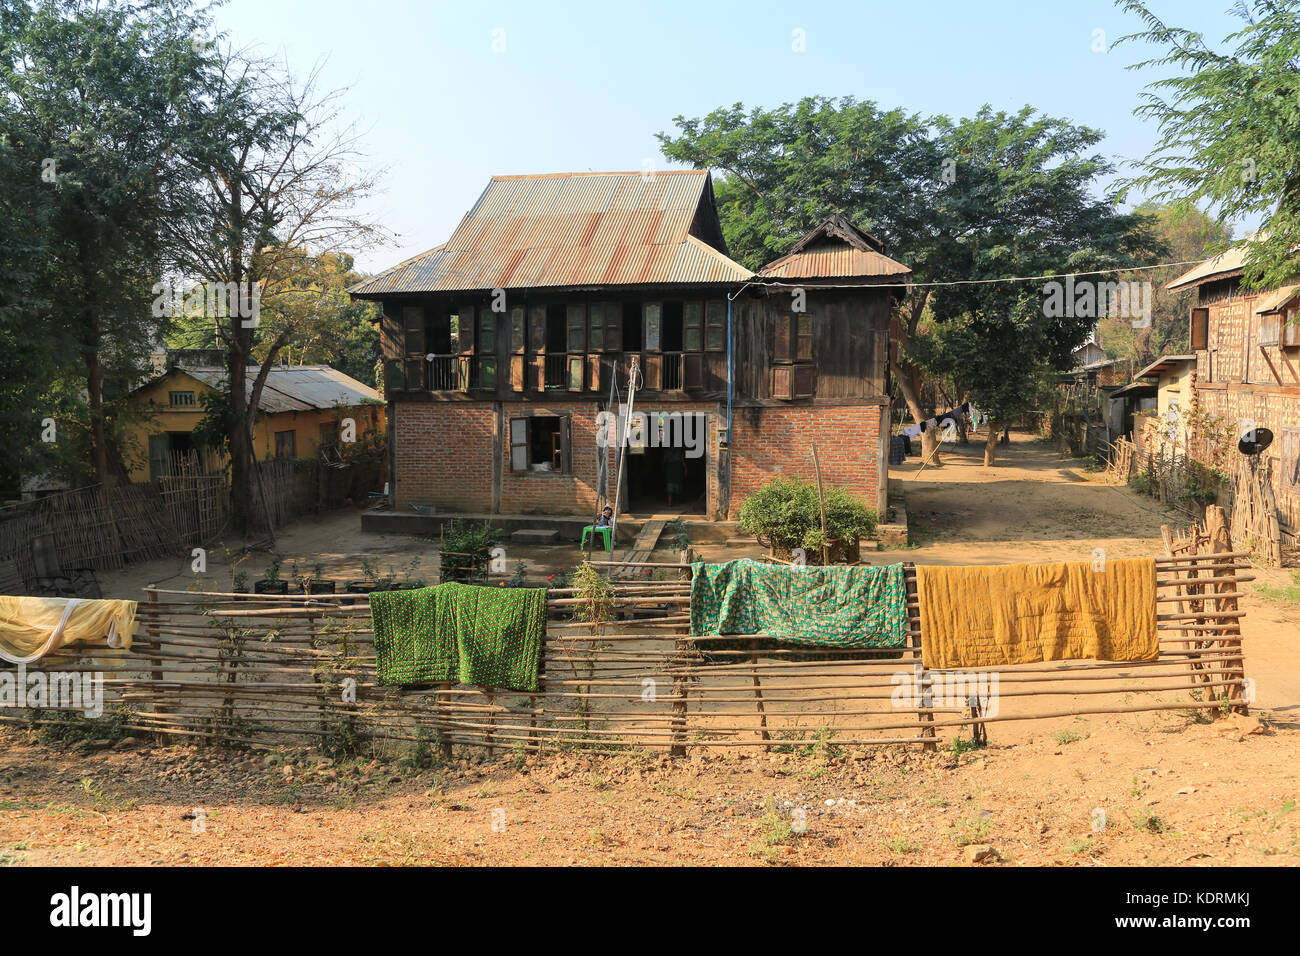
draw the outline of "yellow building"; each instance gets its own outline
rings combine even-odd
[[[382,396],[374,389],[329,366],[278,366],[271,370],[261,394],[254,430],[255,453],[259,459],[316,457],[322,445],[364,441],[371,434],[384,434],[385,414]],[[132,393],[139,414],[127,426],[128,466],[132,481],[152,480],[169,473],[177,459],[197,450],[191,433],[204,417],[203,394],[224,390],[227,374],[223,366],[174,366]],[[255,369],[250,369],[249,395]]]

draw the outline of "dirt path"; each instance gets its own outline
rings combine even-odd
[[[605,757],[560,752],[543,757],[468,753],[446,765],[412,766],[394,754],[337,763],[305,750],[233,753],[128,740],[109,750],[47,745],[22,729],[0,730],[0,864],[617,864],[968,864],[973,843],[993,846],[997,865],[1103,866],[1129,864],[1204,866],[1300,863],[1300,609],[1250,596],[1245,601],[1246,670],[1258,683],[1258,718],[1216,720],[1169,712],[992,725],[990,747],[977,752],[841,749],[832,743],[772,754],[695,755],[682,761],[642,752]],[[951,451],[943,468],[919,470],[914,460],[890,474],[903,489],[918,547],[869,555],[879,562],[984,563],[1088,559],[1096,547],[1117,558],[1159,552],[1159,525],[1184,520],[1129,491],[1093,481],[1049,447],[1018,437],[996,469],[983,469],[975,446]],[[318,552],[331,577],[359,577],[361,557],[398,566],[417,554],[432,572],[430,543],[392,536],[359,536],[357,514],[302,523],[281,537],[281,551],[305,560]],[[175,561],[132,569],[109,582],[124,594],[168,574],[183,587],[188,567]],[[558,548],[531,558],[534,568],[569,562],[574,548]],[[1282,583],[1285,575],[1263,572],[1260,583]],[[710,559],[736,553],[708,547]]]

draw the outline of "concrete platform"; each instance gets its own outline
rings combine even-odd
[[[444,525],[453,520],[486,521],[503,530],[515,541],[517,532],[553,532],[555,537],[546,542],[534,539],[533,543],[579,543],[582,529],[593,522],[592,516],[463,513],[445,511],[432,514],[418,514],[414,511],[400,512],[377,508],[363,513],[361,517],[361,531],[366,532],[441,537]],[[685,522],[692,542],[725,542],[737,535],[736,523],[709,521],[700,516],[681,516]],[[672,520],[676,515],[633,515],[618,518],[618,543],[631,544],[649,522]]]

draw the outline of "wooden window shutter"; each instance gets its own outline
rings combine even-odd
[[[617,352],[622,351],[622,312],[621,303],[605,303],[604,308],[605,330],[604,340],[606,352]]]
[[[599,392],[601,390],[601,377],[600,373],[601,365],[601,356],[594,354],[587,355],[587,386],[588,390]]]
[[[470,386],[472,368],[473,356],[469,355],[462,355],[457,357],[457,388],[461,391],[468,391]]]
[[[1264,346],[1276,346],[1280,344],[1281,321],[1282,315],[1278,312],[1260,314],[1260,322],[1259,345]]]
[[[588,324],[587,335],[588,351],[593,352],[603,351],[605,347],[605,326],[602,303],[591,303],[588,309]]]
[[[581,391],[583,386],[585,360],[583,355],[572,355],[568,358],[567,373],[567,386],[569,391]]]
[[[407,306],[402,308],[402,314],[404,330],[405,353],[409,355],[417,354],[422,355],[426,353],[426,343],[424,313],[423,308],[416,306]]]
[[[683,351],[690,352],[697,352],[703,350],[703,329],[704,307],[702,302],[685,302],[683,309]]]
[[[511,390],[519,392],[524,390],[525,386],[525,357],[521,355],[512,355],[510,358],[510,386]]]
[[[511,329],[510,350],[512,354],[521,354],[525,351],[526,341],[526,322],[525,309],[521,306],[516,306],[511,309],[510,316]]]
[[[1191,310],[1190,317],[1190,327],[1189,336],[1192,350],[1202,350],[1208,348],[1208,328],[1209,310],[1205,307],[1196,307]]]
[[[795,326],[797,338],[795,360],[802,362],[811,362],[813,358],[813,325],[812,318],[806,314],[800,314],[795,317]]]
[[[794,386],[793,377],[794,371],[792,366],[779,366],[771,369],[771,396],[775,399],[789,400],[794,398]]]
[[[545,355],[539,354],[532,359],[532,365],[531,388],[536,391],[540,392],[544,390],[545,386]]]
[[[405,389],[410,390],[422,390],[425,386],[425,379],[424,374],[427,363],[424,358],[409,358],[404,364]]]
[[[529,419],[521,418],[510,418],[510,463],[511,471],[527,471],[529,467]]]
[[[1285,310],[1281,335],[1281,343],[1283,348],[1291,348],[1300,347],[1300,313],[1294,305]]]
[[[650,352],[656,352],[660,350],[660,343],[662,308],[662,303],[645,303],[643,310],[643,350]]]
[[[705,312],[705,349],[711,351],[726,351],[726,324],[727,306],[726,302],[718,300],[712,300],[706,303]]]
[[[772,362],[785,364],[794,361],[793,320],[787,316],[778,316],[776,320],[772,357]]]
[[[461,309],[454,319],[453,327],[454,337],[453,345],[461,355],[473,354],[475,343],[475,322],[473,305]]]
[[[698,389],[703,388],[703,365],[704,355],[697,353],[689,353],[684,356],[683,388],[690,389]]]
[[[571,448],[571,415],[563,415],[560,420],[561,432],[561,453],[560,470],[567,474],[572,472]]]
[[[655,353],[643,355],[643,388],[656,390],[661,388],[663,355]]]
[[[530,350],[538,354],[546,352],[546,338],[547,310],[545,306],[533,306],[529,313],[528,329],[530,346]]]
[[[585,344],[585,307],[580,304],[571,304],[566,308],[567,324],[567,351],[571,353],[578,353],[586,351]]]
[[[816,385],[816,367],[812,365],[795,365],[793,375],[793,394],[795,398],[810,398],[815,395]]]

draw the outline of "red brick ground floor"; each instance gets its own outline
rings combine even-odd
[[[578,515],[593,514],[603,490],[609,500],[619,493],[621,513],[644,514],[679,510],[713,520],[734,519],[744,497],[774,477],[814,478],[813,449],[816,445],[824,483],[845,488],[882,514],[885,507],[887,431],[886,407],[876,404],[747,406],[733,408],[729,436],[725,403],[652,401],[635,406],[645,417],[623,464],[624,480],[620,489],[617,449],[621,423],[597,401],[559,401],[551,402],[397,402],[390,404],[392,490],[398,510],[426,504],[444,510],[485,513]],[[607,453],[600,451],[605,435],[610,440]]]

